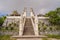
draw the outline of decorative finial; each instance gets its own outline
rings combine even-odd
[[[33,8],[30,8],[30,11],[33,12]]]
[[[31,11],[34,16],[35,16],[33,9],[34,8],[30,8],[30,13]]]
[[[26,12],[27,8],[25,6],[23,11]]]

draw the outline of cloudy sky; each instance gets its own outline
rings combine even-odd
[[[1,15],[5,14],[3,15],[11,13],[13,10],[16,10],[20,13],[22,13],[25,6],[27,9],[28,10],[31,8],[33,8],[36,15],[37,14],[41,13],[42,14],[43,13],[44,14],[49,11],[52,10],[54,10],[58,7],[60,7],[60,0],[0,0],[0,15]]]

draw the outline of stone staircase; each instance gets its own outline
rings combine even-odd
[[[25,24],[24,27],[23,35],[34,35],[34,31],[32,23],[30,18],[26,18]]]
[[[24,26],[23,35],[22,36],[16,35],[18,36],[12,36],[12,37],[17,39],[15,40],[44,40],[41,38],[47,38],[47,36],[42,35],[38,35],[38,36],[34,34],[34,31],[32,23],[30,18],[26,18],[25,25]]]

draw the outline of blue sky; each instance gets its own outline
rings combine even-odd
[[[60,0],[0,0],[0,16],[3,15],[9,14],[13,12],[11,11],[17,10],[19,12],[17,13],[22,13],[25,6],[27,9],[28,10],[30,10],[31,7],[32,9],[33,7],[35,14],[40,14],[38,13],[44,14],[49,11],[51,10],[55,10],[56,8],[60,7]]]

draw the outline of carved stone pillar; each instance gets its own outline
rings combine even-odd
[[[28,8],[24,8],[23,13],[23,17],[26,17],[26,9]]]
[[[32,8],[30,10],[31,13],[31,17],[34,17],[35,16]]]

